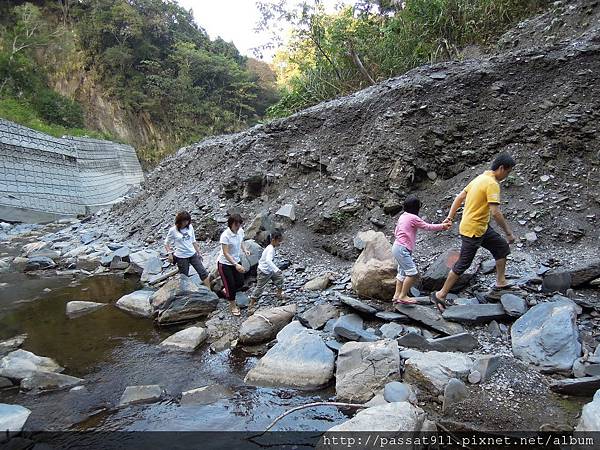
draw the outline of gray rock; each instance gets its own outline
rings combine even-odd
[[[271,308],[257,311],[251,316],[243,322],[239,330],[239,342],[243,344],[257,344],[270,341],[275,338],[278,332],[291,322],[296,312],[296,304],[290,304],[284,306]]]
[[[395,339],[403,333],[404,328],[401,324],[393,323],[386,323],[380,327],[381,334],[386,338],[391,339]]]
[[[460,379],[453,378],[448,381],[448,383],[444,389],[443,407],[442,408],[443,411],[448,411],[451,406],[462,401],[468,397],[468,391],[465,385]]]
[[[50,358],[38,356],[30,352],[20,349],[18,349],[4,356],[0,361],[0,376],[20,380],[31,376],[38,372],[60,372],[64,369],[58,365],[55,361]]]
[[[258,244],[255,240],[247,240],[243,242],[250,254],[248,256],[242,252],[241,257],[241,263],[244,268],[248,271],[253,267],[257,266],[263,251],[263,247]]]
[[[576,432],[596,432],[600,431],[600,390],[597,390],[593,398],[592,402],[588,403],[583,407],[580,419],[576,428],[575,429]]]
[[[412,332],[410,332],[405,335],[400,337],[397,341],[399,346],[410,348],[422,350],[427,351],[432,349],[431,345],[428,339],[419,334]]]
[[[232,397],[235,393],[230,389],[220,385],[210,385],[182,392],[182,395],[180,403],[182,405],[206,405],[214,403],[220,400]]]
[[[406,316],[402,314],[396,312],[384,311],[379,311],[374,315],[378,318],[382,320],[389,321],[393,321],[401,323],[406,323],[410,321],[410,319]]]
[[[390,340],[384,340],[376,342],[351,342],[344,344],[338,355],[336,375],[336,395],[341,401],[365,402],[369,400],[388,382],[399,378],[399,371],[400,365],[398,347],[397,342]]]
[[[12,387],[13,385],[12,381],[9,379],[4,377],[0,377],[0,389],[9,388],[7,387]]]
[[[519,317],[526,313],[528,308],[527,302],[522,298],[512,294],[505,294],[501,296],[500,301],[505,310],[507,314],[513,317]]]
[[[424,324],[442,333],[449,335],[463,333],[464,329],[461,325],[447,321],[441,316],[435,307],[416,305],[412,306],[402,305],[397,305],[396,308],[399,312],[407,316],[413,320]]]
[[[237,306],[241,308],[245,308],[248,307],[249,303],[249,298],[247,294],[239,290],[236,294],[235,298],[235,302]]]
[[[164,347],[190,352],[195,350],[201,343],[205,341],[208,336],[206,329],[201,327],[193,326],[180,331],[172,335],[159,344]]]
[[[457,351],[462,352],[470,352],[479,347],[479,341],[471,334],[467,332],[435,339],[429,339],[428,341],[431,349],[442,352],[453,352]]]
[[[452,266],[454,261],[458,255],[459,251],[455,249],[449,249],[437,258],[429,267],[422,277],[421,284],[424,291],[432,291],[441,289]],[[477,266],[473,265],[470,269],[465,272],[459,279],[455,285],[454,289],[458,291],[465,287],[471,280],[475,274]]]
[[[159,274],[162,270],[162,262],[159,258],[159,253],[155,251],[145,249],[137,252],[129,253],[129,260],[131,264],[136,270],[138,273],[142,273],[145,271],[149,274]]]
[[[318,389],[327,385],[333,376],[335,361],[335,353],[327,347],[323,340],[316,331],[307,329],[298,329],[300,323],[296,321],[288,325],[277,334],[277,344],[270,349],[248,373],[244,381],[251,384],[271,386],[279,386],[302,389]],[[291,331],[285,330],[289,327]]]
[[[337,318],[339,315],[339,310],[334,305],[328,304],[320,304],[314,306],[302,314],[299,318],[300,322],[307,327],[315,329],[321,329],[329,320]]]
[[[339,425],[332,427],[324,434],[323,438],[327,438],[329,433],[336,433],[335,436],[339,436],[338,433],[359,432],[363,431],[370,432],[374,430],[385,432],[416,432],[420,431],[425,420],[425,414],[423,410],[406,402],[400,402],[398,403],[390,403],[383,405],[371,407],[358,412],[354,417]]]
[[[152,403],[161,399],[163,395],[163,389],[158,385],[140,385],[136,386],[128,386],[124,391],[119,402],[120,407],[136,404],[147,403]]]
[[[587,283],[600,276],[600,258],[585,261],[575,267],[567,269],[551,270],[545,274],[543,282],[543,288],[544,292],[551,292],[555,291],[564,292],[571,287],[578,287]]]
[[[494,320],[488,324],[487,328],[488,334],[489,332],[491,336],[499,338],[502,337],[502,333],[498,323]]]
[[[586,364],[585,363],[584,368],[585,375],[594,377],[595,376],[600,376],[600,364]]]
[[[331,281],[329,274],[325,274],[317,277],[309,281],[304,285],[303,289],[309,291],[321,291],[325,289],[330,285]]]
[[[152,295],[150,302],[156,311],[158,309],[157,321],[159,325],[163,325],[187,321],[199,318],[207,315],[216,309],[218,302],[218,296],[203,285],[199,286],[187,277],[180,274],[172,279]]]
[[[340,350],[344,344],[334,339],[330,339],[326,341],[325,342],[327,346],[327,347],[334,351],[336,354],[339,353]]]
[[[0,356],[4,356],[9,353],[19,348],[23,344],[27,337],[27,334],[21,334],[9,339],[0,342]]]
[[[572,301],[566,299],[540,304],[533,307],[513,324],[511,331],[512,349],[515,356],[520,359],[538,366],[545,372],[564,371],[570,371],[575,360],[580,356],[582,350],[576,323],[577,307]]]
[[[446,320],[463,323],[472,324],[490,322],[488,321],[502,319],[506,317],[506,312],[501,304],[479,304],[464,306],[458,305],[449,307],[444,311],[442,315]]]
[[[27,258],[27,262],[25,266],[24,271],[28,271],[43,270],[52,268],[56,267],[56,263],[50,258],[45,256],[39,256],[35,257]]]
[[[294,205],[290,204],[285,204],[279,208],[275,214],[275,215],[287,218],[288,219],[292,222],[296,220],[296,216],[295,209]]]
[[[600,389],[600,376],[596,376],[592,377],[584,377],[580,378],[559,380],[554,382],[550,385],[550,389],[555,392],[562,394],[578,396],[592,396],[596,391]]]
[[[343,303],[359,312],[371,315],[375,315],[378,311],[377,309],[359,300],[345,295],[337,294],[337,298]]]
[[[363,321],[361,317],[356,314],[348,314],[339,317],[336,322],[333,329],[334,333],[346,339],[353,341],[371,342],[378,340],[377,336],[363,329]]]
[[[465,306],[472,305],[476,305],[480,304],[479,300],[476,298],[456,298],[458,299],[454,300],[454,305],[460,305]]]
[[[417,398],[413,388],[408,384],[396,381],[393,381],[385,384],[383,396],[387,402],[408,402],[414,404],[417,402]]]
[[[137,316],[146,317],[152,317],[154,310],[150,302],[150,298],[154,295],[155,291],[147,290],[138,290],[121,297],[116,303],[115,306],[122,310]]]
[[[469,383],[474,384],[481,382],[482,377],[480,372],[476,370],[471,370],[471,371],[468,376],[468,379]]]
[[[364,404],[365,407],[370,408],[375,406],[379,406],[388,404],[388,403],[384,398],[383,394],[377,394],[377,395],[372,398],[372,399],[365,403]]]
[[[496,271],[496,261],[493,259],[485,259],[481,264],[481,270],[483,274],[490,274]]]
[[[29,409],[19,405],[0,403],[0,429],[3,435],[8,431],[11,434],[20,433],[28,418],[31,413]]]
[[[466,379],[473,365],[473,360],[468,356],[461,353],[449,352],[439,352],[435,351],[421,352],[414,350],[405,350],[399,353],[401,357],[406,360],[404,364],[404,381],[422,388],[435,396],[441,393],[451,378]]]
[[[477,371],[480,375],[480,381],[484,382],[488,381],[500,365],[501,361],[501,357],[496,355],[485,355],[487,356],[480,357],[476,360],[471,370],[472,371]]]
[[[66,314],[71,318],[78,317],[84,315],[88,313],[106,306],[105,303],[92,302],[86,301],[69,301],[66,306]]]
[[[29,391],[32,393],[40,393],[65,389],[84,383],[85,380],[78,378],[58,373],[48,372],[36,372],[21,380],[20,388],[24,391]]]
[[[161,259],[155,256],[153,256],[144,261],[144,267],[142,270],[141,281],[144,282],[148,281],[152,277],[150,276],[156,275],[162,272],[163,267],[163,263]]]

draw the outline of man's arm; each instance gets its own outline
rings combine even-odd
[[[456,215],[459,208],[464,204],[467,194],[468,193],[464,190],[463,190],[456,196],[451,206],[450,211],[446,220],[454,221],[454,219]]]
[[[489,203],[491,215],[499,226],[502,228],[506,235],[507,239],[509,243],[513,243],[515,241],[515,237],[511,228],[504,217],[502,213],[499,205],[494,203]]]

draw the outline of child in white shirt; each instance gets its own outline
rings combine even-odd
[[[284,299],[283,288],[283,276],[281,270],[277,267],[273,261],[275,254],[275,248],[281,245],[283,241],[282,233],[278,231],[274,231],[271,235],[270,244],[264,249],[258,264],[256,286],[254,291],[251,296],[248,308],[251,315],[254,310],[256,302],[261,296],[269,281],[273,282],[277,289],[277,295],[281,301]]]

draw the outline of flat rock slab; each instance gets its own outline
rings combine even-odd
[[[141,317],[152,317],[153,313],[153,309],[150,303],[150,299],[154,292],[150,290],[139,290],[121,297],[116,303],[115,306],[122,310]]]
[[[190,352],[195,350],[201,343],[205,341],[208,336],[206,329],[201,327],[189,327],[174,334],[163,341],[160,345],[172,349]]]
[[[338,308],[331,304],[320,304],[314,306],[302,314],[299,318],[300,322],[307,327],[314,329],[320,329],[326,324],[328,320],[337,318],[340,312]]]
[[[396,312],[384,311],[380,311],[375,314],[375,316],[380,319],[387,321],[391,321],[401,323],[406,323],[410,322],[410,318],[403,314],[402,314]]]
[[[29,409],[19,405],[0,403],[0,429],[3,433],[8,430],[11,433],[19,433],[22,429],[31,413]]]
[[[86,301],[69,301],[66,306],[66,313],[69,318],[73,318],[81,316],[93,311],[101,308],[106,306],[106,304],[102,303]]]
[[[406,305],[396,305],[396,309],[401,313],[407,316],[413,320],[419,322],[440,332],[449,335],[463,333],[465,330],[461,325],[447,321],[441,316],[435,307],[431,307],[419,305],[408,306]]]
[[[370,315],[375,315],[379,310],[357,299],[344,295],[338,294],[338,299],[343,303],[359,312]]]
[[[232,397],[234,393],[232,390],[220,385],[210,385],[182,392],[182,395],[180,403],[182,405],[206,405],[214,403],[220,400]]]
[[[290,304],[284,306],[258,310],[251,316],[243,322],[239,330],[239,342],[243,344],[258,344],[269,341],[275,338],[278,332],[291,322],[296,312],[296,304]]]
[[[327,288],[331,283],[330,275],[326,275],[322,275],[312,279],[304,285],[303,289],[309,291],[321,291]]]
[[[48,372],[37,372],[22,380],[20,386],[21,390],[25,391],[29,391],[32,393],[40,393],[59,390],[73,387],[74,386],[79,385],[85,382],[83,379],[58,373]]]
[[[38,372],[60,372],[64,369],[57,364],[53,359],[45,357],[41,357],[22,349],[18,349],[8,354],[0,360],[0,376],[21,380],[31,376]]]
[[[501,304],[493,304],[462,305],[450,306],[442,314],[443,318],[450,321],[470,324],[485,323],[494,320],[499,320],[506,317],[506,312],[504,308]]]
[[[21,334],[9,339],[0,342],[0,356],[4,356],[9,353],[19,348],[23,344],[27,337],[27,334]]]
[[[508,315],[514,317],[519,317],[526,313],[528,309],[528,304],[526,300],[521,297],[517,296],[513,294],[503,294],[500,300],[503,307]]]
[[[414,406],[407,402],[397,402],[371,407],[358,412],[354,417],[339,425],[332,427],[323,435],[326,440],[328,433],[353,432],[371,432],[374,430],[385,432],[411,432],[420,431],[425,419],[425,413],[421,408]],[[328,448],[324,446],[321,448]]]
[[[479,347],[479,342],[473,335],[467,332],[462,333],[440,338],[428,340],[432,350],[443,352],[470,352]]]
[[[551,390],[558,393],[575,396],[583,396],[587,397],[592,396],[600,389],[600,376],[596,376],[592,377],[586,377],[571,379],[566,379],[553,382],[550,386]]]
[[[461,353],[451,352],[439,352],[435,351],[421,352],[414,350],[405,350],[400,353],[401,357],[406,360],[404,366],[404,380],[410,384],[414,384],[428,391],[433,395],[437,395],[441,393],[451,378],[466,379],[473,365],[473,360],[468,356]]]
[[[351,341],[372,342],[380,339],[372,333],[367,332],[363,327],[363,320],[358,314],[346,314],[338,318],[334,325],[333,330],[336,335]]]
[[[160,400],[163,394],[162,388],[158,385],[139,385],[137,386],[128,386],[124,391],[119,402],[120,407],[134,404],[151,403]]]

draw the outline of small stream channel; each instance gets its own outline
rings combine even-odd
[[[0,275],[0,341],[25,332],[28,336],[22,348],[41,356],[51,357],[65,368],[64,373],[86,379],[85,389],[77,391],[62,391],[36,395],[19,392],[17,388],[0,390],[0,402],[19,404],[32,410],[24,431],[94,430],[99,431],[175,430],[196,431],[210,430],[261,431],[276,417],[294,406],[330,398],[334,395],[333,389],[310,393],[286,389],[256,388],[243,384],[243,377],[257,359],[235,349],[213,354],[206,343],[191,354],[164,350],[158,344],[178,329],[157,329],[151,320],[133,317],[113,306],[121,296],[140,288],[139,280],[118,275],[100,275],[75,279],[72,275],[45,277],[13,272]],[[325,430],[347,418],[333,407],[302,410],[287,417],[276,425],[278,430]],[[158,384],[167,391],[166,399],[154,404],[115,408],[126,386]],[[180,405],[176,400],[180,392],[208,385],[218,385],[225,398],[209,404]],[[70,320],[65,313],[66,303],[72,299],[108,303],[106,307]],[[14,248],[0,247],[0,253],[13,254]]]

